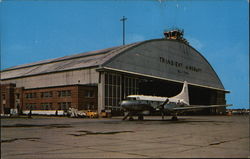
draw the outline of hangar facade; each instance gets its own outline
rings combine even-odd
[[[70,107],[80,110],[84,110],[89,109],[100,112],[104,110],[108,112],[118,112],[122,110],[118,103],[128,95],[135,94],[163,96],[173,96],[179,93],[182,87],[183,82],[187,81],[189,84],[190,104],[200,104],[204,105],[217,104],[226,104],[225,95],[229,91],[226,91],[218,76],[212,67],[206,59],[184,39],[177,35],[182,32],[177,31],[165,32],[166,38],[149,40],[111,48],[68,56],[12,67],[1,71],[1,114],[6,113],[11,109],[25,110],[32,107],[33,110],[66,110]],[[221,111],[225,111],[225,108],[220,110],[213,108],[209,112],[217,113]]]

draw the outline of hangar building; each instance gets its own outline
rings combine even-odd
[[[88,110],[114,112],[120,112],[121,108],[118,103],[128,95],[134,94],[164,96],[174,96],[180,92],[184,81],[189,83],[190,104],[200,104],[204,105],[217,104],[226,104],[225,94],[228,93],[225,89],[217,74],[207,60],[182,37],[183,32],[179,30],[165,31],[165,38],[149,40],[101,50],[83,53],[17,66],[5,69],[1,71],[1,114],[8,113],[13,109],[24,110],[54,110],[66,110],[70,107],[80,110]],[[214,108],[206,110],[213,113],[226,110],[220,110]]]

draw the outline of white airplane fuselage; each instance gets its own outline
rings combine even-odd
[[[122,108],[128,111],[140,111],[149,110],[158,109],[158,106],[163,104],[166,100],[170,100],[165,104],[163,105],[163,109],[171,111],[173,107],[174,108],[184,106],[188,105],[187,104],[183,102],[182,103],[180,99],[172,98],[151,96],[137,95],[129,95],[125,101],[124,99],[121,103]]]
[[[127,99],[122,101],[121,104],[122,108],[126,111],[141,111],[147,109],[145,110],[158,109],[160,105],[161,106],[162,106],[161,110],[162,109],[171,111],[174,108],[184,106],[188,106],[189,104],[189,99],[188,86],[186,80],[183,85],[182,91],[177,95],[173,97],[163,97],[153,96],[135,95],[131,95],[127,96]]]

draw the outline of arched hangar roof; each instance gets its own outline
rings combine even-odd
[[[104,69],[108,69],[140,75],[152,77],[179,82],[187,81],[191,84],[224,91],[224,87],[216,73],[207,60],[195,49],[185,43],[176,40],[158,39],[154,39],[136,43],[95,51],[68,56],[22,65],[9,68],[1,71],[1,80],[5,80],[50,73],[95,67],[99,70]]]
[[[36,62],[22,65],[16,66],[2,70],[1,73],[1,80],[6,80],[16,78],[20,78],[30,76],[52,73],[81,69],[92,67],[98,67],[100,66],[114,56],[124,51],[129,48],[138,44],[139,43],[135,43],[131,44],[122,46],[99,50],[95,51],[87,52],[82,53],[63,57]]]

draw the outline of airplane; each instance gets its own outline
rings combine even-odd
[[[144,119],[144,115],[146,115],[150,114],[150,112],[154,110],[161,111],[162,119],[163,121],[164,119],[164,113],[166,112],[170,112],[172,116],[172,120],[178,120],[177,116],[177,112],[178,113],[186,111],[192,111],[201,109],[210,108],[223,107],[232,106],[231,104],[229,105],[226,104],[222,105],[190,105],[189,102],[188,84],[187,81],[184,81],[183,87],[181,92],[177,95],[173,97],[160,97],[156,96],[134,95],[128,95],[126,99],[122,101],[120,105],[124,109],[125,113],[123,120],[126,120],[129,116],[129,120],[133,120],[133,115],[138,115],[138,120],[142,120]]]

